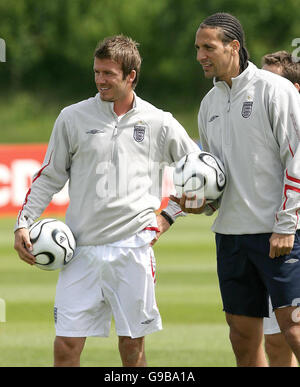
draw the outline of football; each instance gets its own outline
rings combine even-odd
[[[70,262],[73,257],[76,245],[74,237],[69,227],[61,221],[54,219],[47,218],[33,223],[29,229],[29,235],[33,248],[32,253],[36,258],[35,266],[44,270],[55,270],[60,269]]]
[[[188,198],[196,196],[197,201],[198,200],[206,199],[206,203],[211,203],[222,195],[226,182],[225,169],[221,161],[217,157],[210,153],[198,150],[200,151],[188,154],[178,161],[175,167],[173,175],[173,181],[177,194],[181,197],[184,192]]]

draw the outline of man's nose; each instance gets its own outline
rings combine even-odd
[[[204,51],[199,48],[197,51],[197,53],[196,57],[198,62],[199,62],[207,58],[207,57]]]

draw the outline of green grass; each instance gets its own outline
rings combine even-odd
[[[192,215],[183,219],[179,219],[169,232],[163,235],[155,247],[157,266],[157,302],[162,316],[164,329],[160,332],[147,336],[146,343],[148,366],[234,366],[235,363],[228,337],[228,329],[224,320],[216,273],[214,237],[210,229],[212,218]],[[53,319],[53,305],[58,272],[46,272],[21,262],[13,249],[13,218],[0,219],[0,297],[6,301],[6,323],[0,323],[0,366],[19,366],[23,367],[42,366],[52,366],[52,350],[55,333]],[[121,366],[113,324],[110,338],[88,338],[82,357],[82,366]]]
[[[1,129],[1,143],[31,143],[48,142],[55,120],[60,111],[60,106],[48,102],[38,97],[26,92],[21,92],[15,95],[8,95],[8,97],[0,96],[0,103]]]

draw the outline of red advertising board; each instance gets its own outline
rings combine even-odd
[[[44,158],[47,147],[47,144],[28,144],[24,145],[14,144],[9,145],[0,145],[0,215],[16,215],[22,206],[27,192],[31,185],[33,175],[40,169]],[[69,197],[68,199],[67,185],[61,192],[55,195],[44,214],[55,214],[60,215],[64,214],[68,205]]]
[[[40,169],[47,149],[47,144],[20,144],[0,145],[0,216],[12,215],[16,215],[22,206],[27,192],[31,185],[33,175]],[[68,205],[69,199],[68,194],[67,183],[63,190],[55,195],[53,199],[45,211],[43,215],[64,215]],[[163,197],[161,208],[166,207],[168,200],[168,196],[172,189],[171,174],[171,169],[166,169],[165,176],[163,182]]]

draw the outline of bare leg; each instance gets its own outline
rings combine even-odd
[[[81,353],[84,347],[86,338],[84,337],[68,337],[56,336],[54,344],[54,367],[80,367],[80,359]]]
[[[291,348],[297,359],[300,363],[300,320],[298,310],[299,312],[299,307],[294,307],[290,306],[292,307],[287,307],[276,309],[275,312],[276,317],[281,330],[287,342]],[[293,314],[296,313],[296,316]]]
[[[145,346],[145,341],[144,337],[137,338],[133,339],[131,337],[121,336],[119,338],[119,349],[122,363],[124,367],[146,367],[147,365],[144,346]]]
[[[267,355],[269,359],[269,363],[270,367],[298,367],[298,362],[290,347],[286,341],[284,335],[281,333],[274,334],[269,334],[265,335],[265,347]]]
[[[237,367],[266,367],[268,365],[263,346],[263,318],[257,318],[244,316],[234,315],[226,313],[226,319],[230,329],[230,338],[234,353],[236,357]]]

